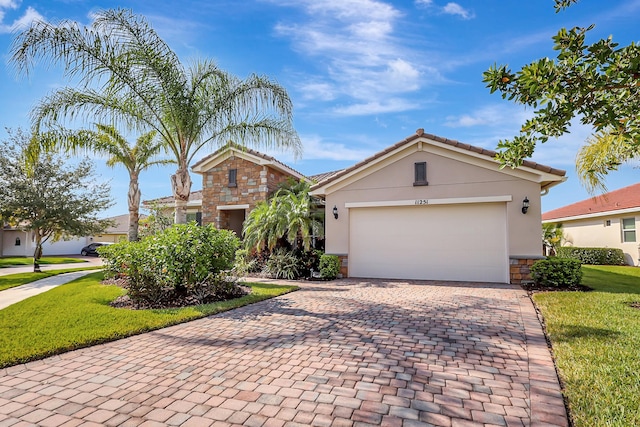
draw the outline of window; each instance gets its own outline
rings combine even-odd
[[[623,242],[636,242],[636,233],[635,218],[622,218],[622,238]]]
[[[229,172],[229,178],[228,187],[237,187],[237,169],[230,169]]]
[[[202,212],[196,212],[192,213],[187,213],[186,220],[187,218],[187,222],[190,222],[195,221],[198,225],[202,225]]]
[[[21,241],[20,237],[16,237],[15,242],[15,246],[21,246]]]
[[[604,226],[606,227],[611,226],[611,220],[605,220],[604,222]]]
[[[427,178],[427,166],[426,162],[416,162],[414,165],[414,181],[413,186],[424,186],[428,185]]]

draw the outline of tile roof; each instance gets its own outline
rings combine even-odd
[[[498,154],[494,151],[437,136],[436,135],[424,133],[424,129],[418,129],[416,133],[401,141],[348,168],[342,170],[327,178],[312,187],[315,188],[333,181],[391,152],[419,138],[424,137],[441,143],[480,154],[493,159]],[[560,176],[565,176],[566,171],[547,166],[528,160],[524,160],[522,165],[534,169]]]
[[[230,143],[220,148],[211,154],[206,156],[191,166],[192,169],[204,163],[208,160],[218,155],[227,149],[234,148],[239,151],[245,153],[261,158],[270,162],[275,163],[301,176],[305,175],[294,169],[288,165],[280,161],[273,157],[255,150],[232,143]]]
[[[106,229],[104,234],[128,234],[129,218],[129,214],[123,214],[121,215],[105,218],[106,219],[114,221],[114,226]],[[140,214],[138,219],[142,219],[146,218],[146,215]]]
[[[553,210],[547,212],[542,215],[542,220],[545,221],[556,219],[601,213],[633,208],[640,208],[640,183],[629,186],[578,202]]]
[[[343,168],[339,170],[331,171],[313,175],[307,176],[308,179],[312,181],[312,183],[318,183],[340,172],[342,172]]]
[[[173,204],[175,199],[173,195],[160,198],[148,200],[144,200],[142,203],[143,205],[148,206],[155,203],[162,205],[167,204]],[[202,190],[195,191],[191,191],[189,201],[193,201],[202,200]]]

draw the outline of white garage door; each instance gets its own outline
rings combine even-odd
[[[506,208],[504,203],[487,203],[483,204],[406,206],[392,207],[352,208],[349,213],[350,219],[349,276],[355,277],[495,282],[508,282],[508,264],[506,230]]]

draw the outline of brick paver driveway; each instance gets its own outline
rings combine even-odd
[[[152,425],[344,426],[387,425],[391,426],[568,425],[553,364],[532,305],[524,291],[509,285],[386,282],[382,281],[340,281],[335,283],[303,284],[300,291],[220,315],[23,365],[0,370],[0,425],[84,426],[95,425]]]

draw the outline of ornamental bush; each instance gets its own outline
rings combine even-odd
[[[621,249],[613,248],[578,247],[565,246],[557,248],[557,258],[571,258],[580,260],[582,264],[599,265],[625,265],[624,254]]]
[[[283,248],[279,248],[272,252],[266,260],[262,273],[268,277],[278,279],[286,279],[291,280],[299,278],[301,273],[301,262],[294,252],[287,250]]]
[[[332,280],[338,277],[338,275],[340,272],[340,261],[339,257],[335,255],[323,254],[320,258],[319,270],[322,278],[328,280]]]
[[[231,288],[227,281],[225,272],[232,268],[239,241],[233,232],[226,230],[219,230],[210,225],[202,226],[192,223],[173,226],[156,234],[137,242],[123,242],[102,247],[99,253],[103,258],[105,266],[105,277],[121,279],[130,299],[138,306],[157,308],[172,305],[199,304],[225,299],[230,295],[238,295],[240,288],[233,284]]]
[[[531,268],[531,275],[536,284],[547,287],[562,288],[571,288],[569,287],[580,285],[582,277],[581,263],[578,259],[551,257],[550,258],[538,261],[533,264]]]

